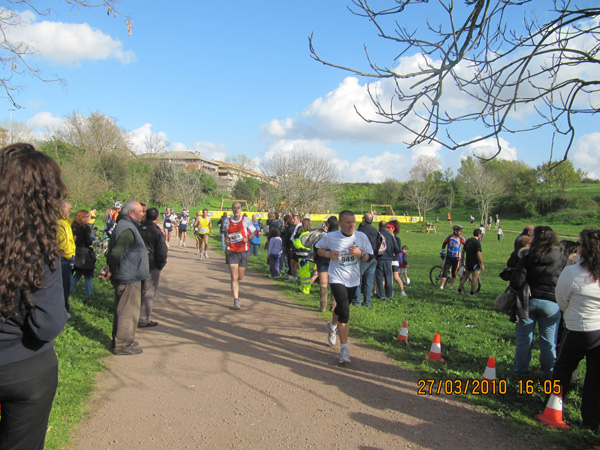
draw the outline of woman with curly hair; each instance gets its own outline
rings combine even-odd
[[[61,201],[66,191],[57,163],[28,144],[13,144],[0,150],[0,277],[0,402],[2,409],[0,424],[0,449],[43,449],[48,420],[58,381],[58,363],[52,342],[62,331],[68,317],[65,306],[57,240],[57,223]]]
[[[600,229],[586,229],[581,232],[577,243],[581,262],[566,267],[560,275],[556,288],[556,298],[564,316],[565,327],[557,360],[554,368],[553,379],[561,383],[563,398],[567,394],[572,374],[582,359],[586,357],[586,373],[583,387],[581,408],[582,424],[596,433],[600,432],[600,269]]]
[[[72,292],[75,291],[78,282],[83,275],[85,286],[85,295],[90,297],[93,293],[93,277],[95,265],[95,259],[92,248],[93,241],[89,225],[90,215],[89,211],[85,210],[78,210],[75,214],[72,225],[73,234],[76,250],[74,267],[74,271],[70,288]]]
[[[558,279],[567,262],[567,258],[560,252],[558,236],[549,226],[539,226],[534,229],[533,238],[529,249],[520,251],[520,259],[511,276],[510,285],[515,291],[519,291],[524,283],[528,283],[531,292],[528,306],[516,324],[516,345],[514,374],[520,377],[528,377],[535,326],[538,322],[540,341],[540,363],[544,379],[551,379],[556,353],[556,344],[558,325],[561,315],[559,307],[556,301],[555,290]]]

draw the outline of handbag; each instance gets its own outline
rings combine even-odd
[[[74,262],[74,267],[76,270],[87,271],[93,271],[95,267],[95,263],[96,259],[92,249],[89,247],[76,247]]]
[[[515,307],[517,303],[517,294],[509,285],[504,292],[497,296],[495,303],[496,308],[500,311],[507,313],[511,313]]]

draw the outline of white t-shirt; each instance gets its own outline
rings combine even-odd
[[[567,329],[574,331],[591,331],[600,330],[600,281],[593,282],[588,271],[578,264],[565,267],[559,277],[555,291],[557,301],[564,314],[564,319]]]
[[[345,236],[339,229],[338,231],[327,233],[314,247],[341,252],[337,260],[330,259],[329,268],[329,282],[342,284],[347,287],[352,287],[360,285],[360,260],[359,256],[353,256],[348,253],[349,248],[353,246],[357,247],[364,253],[372,255],[373,251],[372,247],[368,238],[364,233],[357,231],[351,236]]]

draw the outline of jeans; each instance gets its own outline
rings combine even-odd
[[[63,279],[64,299],[65,303],[65,307],[68,313],[70,310],[70,305],[68,299],[70,294],[70,290],[72,274],[72,270],[74,261],[74,257],[68,258],[70,259],[61,258],[61,270]]]
[[[368,308],[370,306],[376,267],[377,263],[377,259],[373,259],[367,262],[362,261],[360,262],[361,282],[360,289],[357,289],[355,296],[352,302],[354,306],[359,306],[361,303],[361,294],[362,292],[363,300],[362,304]]]
[[[387,298],[392,299],[393,297],[393,284],[394,282],[392,270],[391,260],[378,260],[375,275],[377,286],[377,294],[378,298],[383,299]],[[385,288],[383,284],[385,280]]]
[[[225,244],[226,237],[224,233],[220,233],[221,239],[221,249],[224,253],[226,248],[226,242]]]
[[[536,321],[538,324],[540,339],[540,364],[544,379],[551,379],[556,356],[556,341],[558,330],[558,325],[561,315],[559,307],[557,303],[549,300],[530,298],[529,303],[529,318],[520,319],[516,326],[516,340],[515,363],[514,374],[523,378],[529,376],[529,366],[531,358],[531,350],[533,342],[534,332]]]
[[[84,276],[85,290],[85,295],[89,297],[93,294],[93,276],[87,276],[75,271],[72,277],[71,282],[71,292],[74,292],[79,281],[82,276]]]
[[[161,273],[161,270],[155,268],[150,271],[150,276],[141,282],[141,300],[140,315],[138,321],[138,325],[146,325],[151,321],[151,317],[154,299],[156,295]]]
[[[260,245],[259,243],[257,244],[251,242],[250,245],[250,255],[253,256],[258,256],[258,252]]]

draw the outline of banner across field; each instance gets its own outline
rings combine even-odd
[[[422,221],[422,217],[416,216],[390,215],[373,215],[373,222],[396,220],[401,223],[416,223]],[[333,215],[337,216],[337,214],[305,214],[303,218],[309,218],[313,221],[324,221],[328,218]],[[251,218],[255,215],[265,221],[268,217],[269,212],[245,212],[246,215]],[[219,218],[226,212],[230,215],[232,211],[209,211],[208,212],[209,217]],[[357,214],[357,221],[361,221],[361,214]]]

